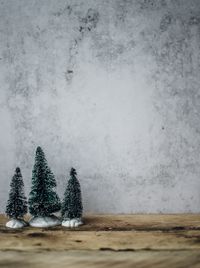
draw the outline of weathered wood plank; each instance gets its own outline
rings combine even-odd
[[[96,232],[88,231],[84,231],[80,232],[76,231],[49,231],[34,229],[27,229],[20,233],[2,233],[0,241],[0,250],[18,250],[27,251],[47,249],[50,250],[114,250],[133,250],[131,251],[144,249],[149,250],[185,250],[200,249],[200,231],[187,231],[165,232],[153,231],[155,232],[143,231],[101,231]]]
[[[13,230],[5,227],[6,218],[0,215],[0,267],[31,267],[68,267],[72,268],[107,267],[158,267],[164,267],[177,268],[181,267],[200,268],[200,215],[190,215],[186,214],[184,215],[89,215],[85,217],[85,225],[77,229],[73,230],[61,227],[45,229],[28,227],[20,230]]]
[[[112,268],[110,267],[119,268],[152,268],[200,268],[200,251],[162,251],[156,252],[148,251],[126,252],[117,252],[85,251],[76,251],[58,251],[44,252],[46,251],[38,252],[19,252],[15,251],[1,252],[0,250],[0,268],[46,268],[57,268],[55,267],[64,268],[68,267],[73,268],[88,268],[92,267],[99,268]]]

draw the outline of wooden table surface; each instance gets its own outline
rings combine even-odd
[[[200,214],[180,214],[178,215],[87,215],[84,219],[85,225],[76,229],[69,229],[60,226],[46,229],[29,227],[22,229],[15,230],[6,228],[5,223],[7,219],[2,215],[0,215],[0,268],[5,267],[12,268],[29,268],[36,267],[41,268],[45,267],[52,268],[58,267],[59,268],[67,267],[71,268],[108,267],[122,268],[133,267],[165,267],[176,268],[183,267],[187,268],[200,267]]]

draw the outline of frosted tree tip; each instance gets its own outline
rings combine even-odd
[[[19,167],[16,167],[16,173],[20,173],[21,171]]]
[[[42,151],[42,149],[39,145],[36,150],[36,152],[38,152]]]
[[[76,175],[77,175],[76,168],[75,170],[72,166],[70,173],[71,176]]]

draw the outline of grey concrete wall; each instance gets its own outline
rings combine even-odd
[[[29,0],[0,0],[0,211],[4,210],[8,194],[10,180],[17,165],[21,167],[28,194],[31,183],[31,173],[36,145],[43,146],[47,159],[57,179],[59,193],[61,197],[66,183],[68,173],[71,166],[77,168],[82,188],[85,211],[110,213],[138,213],[200,212],[200,53],[200,0],[195,0]]]

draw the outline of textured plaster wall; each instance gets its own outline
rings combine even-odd
[[[61,197],[66,183],[68,173],[71,166],[77,168],[82,188],[85,211],[110,213],[191,212],[200,212],[200,0],[37,0],[0,0],[0,212],[4,210],[8,193],[10,180],[17,165],[21,167],[28,194],[31,183],[31,173],[36,145],[43,146],[47,159],[57,179],[59,193]]]

